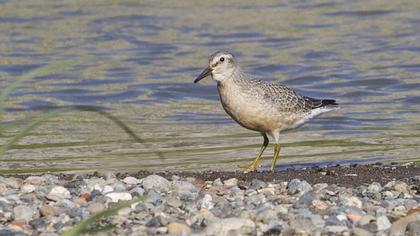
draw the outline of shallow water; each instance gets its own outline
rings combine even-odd
[[[123,120],[143,139],[144,143],[134,143],[124,132],[103,117],[87,112],[68,112],[52,119],[38,128],[6,154],[0,166],[2,173],[61,171],[164,169],[188,170],[215,169],[234,170],[254,158],[262,142],[258,133],[246,130],[233,122],[224,112],[219,102],[214,82],[208,79],[199,84],[192,84],[193,79],[206,65],[208,56],[218,49],[228,49],[234,53],[246,71],[260,78],[279,82],[291,86],[307,96],[338,99],[342,109],[321,116],[297,130],[284,133],[279,168],[306,163],[349,163],[381,160],[398,161],[418,161],[420,157],[420,3],[416,1],[387,1],[379,3],[375,1],[293,1],[281,3],[274,1],[240,1],[236,3],[179,1],[122,1],[5,1],[0,5],[0,86],[4,86],[25,73],[62,58],[79,58],[83,63],[67,71],[33,79],[17,89],[7,103],[7,112],[3,118],[2,142],[13,136],[29,120],[41,114],[38,108],[81,104],[99,106]],[[265,155],[267,165],[273,152],[271,145]]]

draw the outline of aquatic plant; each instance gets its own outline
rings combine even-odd
[[[7,150],[11,148],[13,145],[26,136],[33,130],[53,117],[55,117],[63,113],[71,111],[83,111],[94,112],[110,120],[120,128],[137,142],[143,142],[126,124],[108,112],[104,111],[97,107],[86,105],[71,105],[69,106],[51,107],[44,113],[32,119],[16,134],[2,145],[0,147],[0,158],[2,158]],[[11,93],[21,84],[34,78],[70,69],[79,64],[80,64],[80,60],[74,59],[66,59],[64,60],[60,60],[48,65],[36,69],[24,74],[3,88],[0,94],[0,121],[4,114],[5,103],[6,103]],[[155,151],[155,154],[161,158],[163,157],[159,151]],[[0,133],[3,133],[4,127],[0,124]]]

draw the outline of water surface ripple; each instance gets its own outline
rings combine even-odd
[[[72,1],[54,2],[42,0],[35,3],[12,0],[2,2],[0,24],[0,86],[3,87],[25,73],[63,58],[81,58],[83,63],[67,71],[36,78],[20,86],[8,101],[3,119],[2,142],[14,135],[29,120],[41,114],[40,108],[68,105],[97,105],[118,117],[135,130],[145,143],[135,143],[122,131],[108,120],[96,114],[85,112],[64,113],[42,125],[8,151],[0,165],[3,173],[58,171],[165,169],[189,170],[208,169],[235,169],[251,160],[255,156],[262,139],[257,133],[243,129],[227,116],[219,103],[215,83],[208,78],[200,84],[192,84],[193,79],[206,65],[208,56],[218,49],[228,49],[236,55],[245,70],[263,79],[280,82],[293,87],[308,96],[336,98],[341,105],[341,109],[316,119],[298,130],[285,133],[282,137],[283,148],[278,168],[332,163],[362,163],[372,161],[420,161],[420,155],[420,53],[420,3],[415,1],[327,1],[291,1],[279,3],[270,0],[257,3],[253,1],[215,2],[139,1]],[[272,156],[271,147],[265,155],[268,160]],[[160,151],[164,158],[156,156],[156,150]]]

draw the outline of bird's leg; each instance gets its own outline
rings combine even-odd
[[[271,169],[272,172],[274,172],[277,160],[278,159],[281,147],[280,144],[275,144],[274,156],[273,159]]]
[[[261,147],[259,154],[257,156],[250,165],[243,167],[245,171],[252,171],[256,170],[259,166],[259,163],[262,156],[265,150],[269,143],[269,140],[266,134],[262,134],[264,139],[264,141]]]

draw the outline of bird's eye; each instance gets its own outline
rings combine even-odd
[[[219,60],[221,61],[219,62],[222,62],[226,59],[223,57],[222,56]]]

